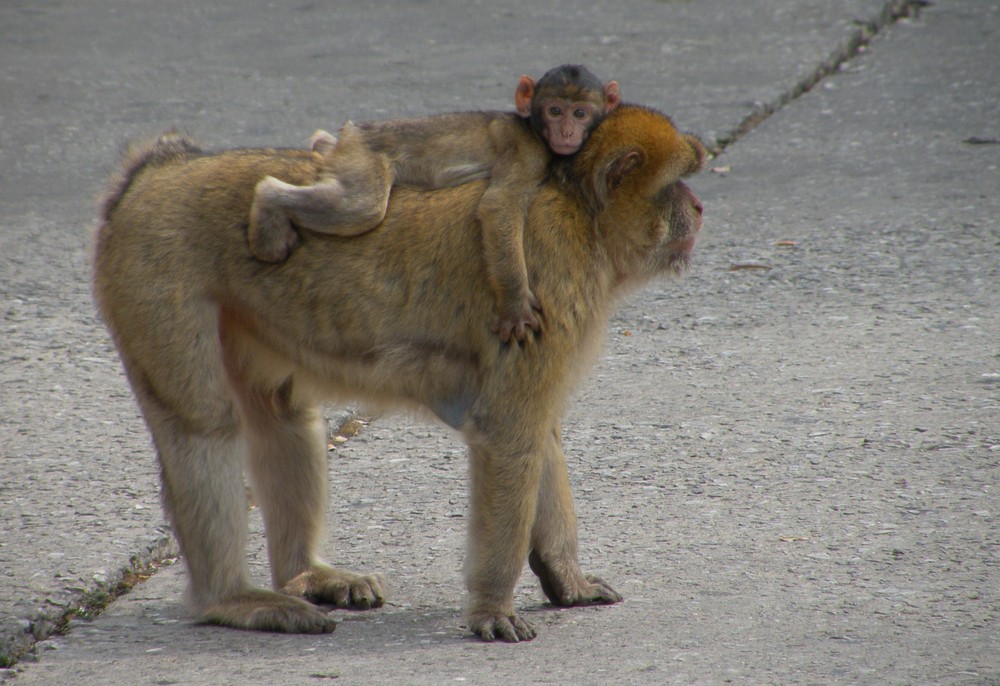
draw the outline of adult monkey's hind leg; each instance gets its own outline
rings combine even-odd
[[[273,587],[283,593],[342,608],[365,609],[382,607],[385,600],[384,581],[380,575],[363,575],[333,568],[320,560],[317,549],[325,518],[327,494],[326,427],[318,409],[311,401],[296,399],[293,377],[288,377],[275,386],[251,382],[251,370],[236,368],[231,376],[238,394],[247,429],[247,462],[252,490],[264,518]],[[252,360],[252,353],[241,355],[235,350],[234,337],[226,337],[227,360]]]
[[[161,465],[163,501],[189,574],[188,599],[199,621],[246,629],[307,633],[333,632],[335,621],[305,601],[255,587],[250,580],[245,555],[247,504],[243,480],[245,439],[228,391],[211,382],[221,377],[206,371],[209,359],[218,363],[218,356],[206,355],[187,361],[206,383],[200,388],[201,398],[188,404],[189,412],[179,409],[178,397],[160,396],[147,375],[127,360],[126,366],[153,437]]]

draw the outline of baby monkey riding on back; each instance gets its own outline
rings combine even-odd
[[[497,316],[493,328],[504,341],[524,339],[529,328],[540,333],[542,306],[531,290],[523,252],[523,233],[527,208],[554,155],[561,156],[576,154],[593,128],[622,101],[617,82],[603,83],[583,65],[564,65],[548,71],[537,83],[529,76],[521,76],[515,94],[516,112],[467,112],[412,119],[344,125],[338,140],[322,130],[313,137],[313,149],[323,156],[323,177],[313,186],[295,186],[269,176],[258,184],[251,209],[248,239],[254,256],[264,261],[282,262],[300,240],[297,228],[338,236],[355,236],[374,229],[383,219],[393,185],[404,185],[428,190],[453,186],[477,179],[491,179],[478,206],[487,274],[496,297]]]

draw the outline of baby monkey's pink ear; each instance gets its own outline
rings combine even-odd
[[[524,118],[529,118],[531,114],[531,105],[535,87],[535,80],[528,75],[522,75],[517,86],[515,94],[515,104],[518,114]]]
[[[604,88],[605,110],[605,114],[612,111],[622,102],[620,88],[616,81],[612,80],[605,84]]]

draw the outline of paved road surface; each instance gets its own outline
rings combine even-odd
[[[448,1],[385,4],[100,0],[89,3],[13,0],[0,5],[0,656],[15,684],[443,684],[1000,684],[1000,78],[1000,5],[982,0],[938,0],[896,21],[884,0],[639,1],[599,4]],[[358,120],[460,109],[508,107],[517,75],[576,60],[620,81],[628,99],[659,107],[723,152],[692,184],[707,206],[697,266],[685,280],[656,283],[625,303],[609,329],[607,349],[564,428],[586,569],[607,577],[627,598],[618,606],[560,611],[545,606],[530,574],[523,578],[517,601],[542,631],[530,645],[482,645],[461,627],[465,468],[461,443],[447,431],[411,418],[381,417],[330,453],[329,556],[343,566],[384,571],[391,581],[392,604],[376,612],[347,614],[335,634],[320,637],[255,634],[192,625],[182,607],[183,566],[166,564],[94,621],[72,619],[65,634],[52,634],[70,610],[115,586],[127,571],[172,554],[158,502],[155,459],[113,350],[90,305],[87,249],[95,202],[122,140],[177,125],[210,146],[303,144],[314,128]],[[266,584],[259,518],[253,514],[253,572]]]

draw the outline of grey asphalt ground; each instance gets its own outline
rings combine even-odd
[[[0,680],[20,684],[1000,684],[1000,4],[986,0],[818,0],[547,2],[440,0],[399,4],[93,0],[8,0],[0,6],[0,662]],[[467,109],[509,108],[516,77],[572,60],[619,81],[628,100],[658,107],[723,151],[691,185],[707,206],[696,266],[684,280],[657,282],[625,302],[610,326],[606,350],[566,420],[564,441],[576,499],[584,568],[609,580],[626,598],[614,607],[556,610],[545,604],[530,572],[522,578],[517,604],[541,630],[537,640],[519,645],[479,643],[461,625],[466,482],[463,448],[456,435],[414,417],[380,416],[330,451],[331,492],[327,556],[344,567],[385,572],[393,595],[387,608],[346,614],[336,633],[316,637],[249,633],[194,625],[182,605],[184,574],[160,512],[155,457],[112,348],[90,302],[88,248],[95,203],[123,140],[177,126],[208,146],[303,145],[314,129],[360,120]],[[144,580],[151,562],[158,570],[92,620],[72,612],[104,600],[120,583]],[[259,515],[253,512],[251,562],[256,577],[268,583]],[[331,407],[331,428],[347,415]]]

